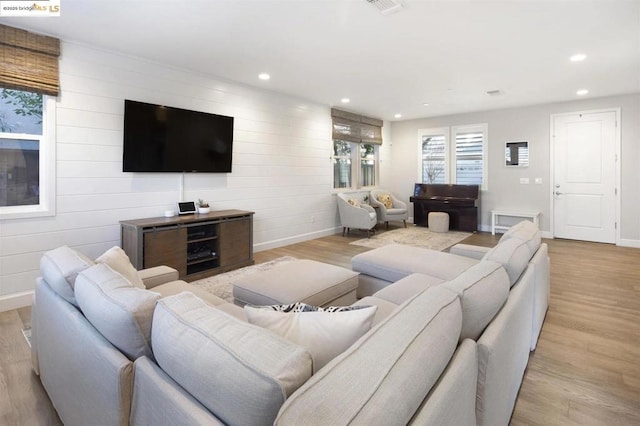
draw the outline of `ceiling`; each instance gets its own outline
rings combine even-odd
[[[3,23],[59,37],[63,40],[78,42],[143,58],[357,112],[388,120],[398,120],[578,99],[577,89],[589,89],[588,97],[640,92],[640,1],[609,0],[589,1],[452,1],[403,0],[404,7],[397,13],[384,15],[365,0],[145,0],[61,0],[61,16],[48,18],[3,18]],[[587,59],[576,64],[568,59],[575,53],[586,53]],[[269,81],[258,80],[258,73],[270,73]],[[499,96],[489,96],[486,91],[501,91]],[[352,100],[347,105],[340,102],[345,96]]]

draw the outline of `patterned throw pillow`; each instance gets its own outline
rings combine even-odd
[[[292,304],[260,306],[255,306],[255,308],[265,309],[269,309],[280,312],[292,313],[307,312],[344,312],[368,308],[371,306],[338,306],[320,307],[311,305],[301,302],[297,302]]]
[[[359,338],[370,330],[377,310],[377,306],[331,307],[322,308],[301,303],[256,307],[245,305],[244,310],[249,323],[268,329],[290,341],[304,347],[312,356],[314,373],[352,345]]]
[[[355,199],[351,198],[346,201],[351,205],[355,207],[359,207],[360,205],[359,201]]]
[[[382,203],[385,207],[387,209],[391,209],[393,206],[392,197],[388,194],[380,194],[377,196],[377,200]]]

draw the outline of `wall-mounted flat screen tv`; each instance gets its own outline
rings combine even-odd
[[[225,116],[176,108],[145,103],[125,99],[123,172],[232,172],[232,157],[234,118]]]

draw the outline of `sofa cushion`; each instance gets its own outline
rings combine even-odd
[[[367,296],[360,299],[355,303],[351,306],[376,306],[377,308],[376,313],[373,319],[373,326],[377,325],[380,322],[387,317],[400,306],[396,304],[383,299],[378,298],[374,296]]]
[[[79,306],[85,316],[101,334],[130,359],[134,360],[141,356],[147,356],[153,359],[151,347],[151,325],[156,301],[160,298],[159,294],[132,286],[128,280],[105,264],[97,264],[80,273],[76,281],[75,292]]]
[[[479,261],[477,260],[429,249],[399,244],[392,244],[359,254],[352,258],[352,270],[390,282],[395,282],[415,272],[426,274],[444,280],[449,280],[454,278],[465,270]]]
[[[473,266],[454,279],[441,285],[455,292],[460,296],[463,320],[460,341],[466,338],[477,340],[507,300],[509,293],[509,278],[503,267],[498,262],[486,261]]]
[[[359,338],[371,329],[373,319],[377,310],[377,306],[334,307],[322,308],[300,303],[295,304],[258,307],[245,305],[244,310],[248,322],[270,330],[283,337],[307,349],[312,356],[315,373],[336,356],[343,352]]]
[[[501,264],[506,271],[509,277],[510,285],[513,286],[527,266],[532,254],[526,241],[514,238],[512,238],[505,241],[501,241],[492,249],[486,253],[483,259],[497,262]]]
[[[528,248],[532,257],[541,245],[541,236],[538,227],[530,221],[524,220],[509,228],[505,234],[501,237],[500,242],[503,242],[513,238],[526,242]]]
[[[375,293],[374,296],[399,305],[403,303],[420,292],[432,286],[442,284],[444,280],[424,274],[419,273],[415,273],[391,284]]]
[[[409,300],[311,378],[286,401],[275,422],[281,425],[314,424],[330,425],[339,424],[407,424],[441,375],[456,349],[462,321],[462,315],[458,296],[450,290],[437,286],[420,293]]]
[[[185,292],[161,299],[155,309],[152,332],[152,344],[158,365],[182,387],[226,424],[259,425],[272,423],[279,409],[289,395],[307,380],[312,374],[312,356],[303,348],[269,331],[241,321],[207,304],[192,294]]]
[[[102,263],[106,264],[126,278],[133,286],[142,289],[146,288],[142,280],[131,263],[129,258],[122,248],[114,246],[96,259],[96,263]]]
[[[67,246],[63,246],[44,253],[41,259],[40,264],[41,273],[43,278],[56,293],[71,304],[78,306],[74,292],[74,288],[77,274],[95,264],[93,261],[81,253]]]

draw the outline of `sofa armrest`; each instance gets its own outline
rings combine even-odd
[[[491,248],[487,247],[471,245],[467,244],[456,244],[450,248],[449,253],[467,257],[479,260],[481,260],[484,256]]]
[[[164,266],[164,265],[141,270],[137,272],[147,289],[150,289],[159,285],[178,280],[179,279],[179,275],[177,270],[168,266]]]
[[[384,204],[377,200],[375,196],[371,195],[369,199],[369,203],[372,207],[376,208],[375,207],[383,209],[385,209],[385,208]]]

